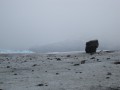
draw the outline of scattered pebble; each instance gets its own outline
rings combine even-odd
[[[38,65],[36,64],[34,64],[33,67]]]
[[[10,66],[7,66],[7,68],[10,68]]]
[[[81,72],[74,72],[77,73],[83,73]]]
[[[102,66],[105,67],[107,66]]]
[[[120,64],[120,62],[114,62],[114,64]]]
[[[107,58],[108,61],[110,58]]]
[[[16,73],[13,75],[18,75]]]
[[[56,73],[56,75],[59,75],[59,73]]]
[[[26,60],[23,62],[28,62]]]
[[[67,69],[70,70],[72,69]]]
[[[72,66],[79,66],[81,64],[75,64]]]
[[[108,72],[107,75],[112,75],[112,73],[110,72]]]
[[[50,61],[50,58],[46,58],[49,59]]]
[[[36,86],[44,86],[44,84],[39,84]]]
[[[106,77],[106,79],[109,79],[111,77]]]
[[[49,86],[46,84],[41,84],[43,83],[36,85],[37,86]]]
[[[89,58],[91,59],[95,59],[95,57],[91,57],[93,58]]]
[[[96,60],[99,62],[99,59]]]
[[[85,61],[87,60],[83,60],[82,59],[81,64],[85,64]]]
[[[61,61],[61,59],[59,58],[55,58],[58,60],[56,61]]]
[[[70,57],[72,55],[67,55],[67,57]]]
[[[44,85],[47,86],[49,85]]]

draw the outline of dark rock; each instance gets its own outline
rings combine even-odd
[[[13,75],[18,75],[16,73]]]
[[[106,51],[104,52],[111,53],[116,52],[114,51]]]
[[[38,65],[36,64],[34,64],[33,67]]]
[[[77,73],[83,73],[81,72],[74,72]]]
[[[51,58],[46,58],[49,59]]]
[[[31,71],[34,72],[34,70]]]
[[[96,49],[97,49],[99,45],[98,40],[93,40],[86,42],[86,48],[85,49],[86,53],[90,53],[91,54],[96,53]]]
[[[109,79],[111,77],[106,77],[106,79]]]
[[[44,86],[44,84],[39,84],[36,86]]]
[[[47,86],[49,85],[44,85]]]
[[[23,62],[28,62],[26,60]]]
[[[107,58],[108,61],[110,58]]]
[[[106,68],[106,66],[102,66],[105,68]]]
[[[40,83],[42,84],[35,85],[38,86],[48,86],[45,82],[45,84]]]
[[[95,59],[95,57],[91,57],[93,58],[89,58],[91,59]]]
[[[47,58],[49,60],[53,60],[51,58]]]
[[[67,69],[70,70],[72,69]]]
[[[74,66],[79,66],[81,64],[74,64]]]
[[[99,61],[99,59],[96,60]]]
[[[70,57],[72,55],[67,55],[67,57]]]
[[[56,75],[59,75],[59,73],[56,73]]]
[[[120,64],[120,62],[114,62],[114,64]]]
[[[108,72],[107,75],[112,75],[112,73]]]
[[[58,60],[56,61],[61,61],[61,59],[59,58],[55,58]]]
[[[82,59],[81,64],[85,64],[85,61],[87,60],[83,60]]]
[[[10,66],[7,66],[7,68],[10,68]]]

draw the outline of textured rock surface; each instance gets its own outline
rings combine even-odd
[[[91,53],[91,54],[96,52],[96,48],[97,49],[99,45],[98,40],[93,40],[86,42],[86,48],[85,49],[86,53]]]

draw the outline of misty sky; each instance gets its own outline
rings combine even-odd
[[[107,41],[118,44],[120,45],[120,0],[0,0],[0,48],[3,49],[22,49],[29,48],[33,46],[40,46],[51,43],[64,41],[67,40],[74,40],[79,39],[85,41],[92,39],[96,39],[100,40]]]

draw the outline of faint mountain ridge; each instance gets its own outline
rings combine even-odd
[[[75,51],[81,51],[82,50],[83,52],[84,48],[82,47],[86,46],[82,44],[82,41],[78,40],[80,41],[76,40],[69,41],[71,40],[67,41],[65,41],[56,43],[48,44],[43,46],[39,46],[30,48],[31,51],[44,53],[49,52],[62,52]]]
[[[65,41],[56,43],[49,44],[42,46],[33,47],[28,50],[30,50],[34,52],[44,53],[51,52],[62,52],[77,51],[84,51],[85,50],[85,46],[86,42],[85,41],[77,40],[69,40]],[[98,50],[120,50],[120,46],[115,44],[112,45],[110,42],[105,42],[99,41],[99,45]]]

